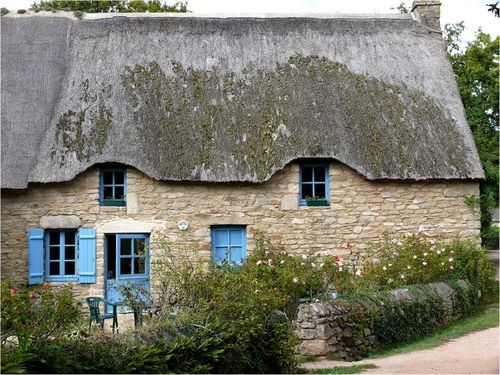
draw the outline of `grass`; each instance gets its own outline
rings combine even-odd
[[[343,366],[328,368],[311,370],[310,373],[315,374],[357,374],[363,372],[364,370],[376,368],[378,366],[376,366],[372,364],[366,364],[364,365]]]
[[[296,355],[295,358],[296,361],[299,365],[304,363],[316,361],[318,357],[314,355]]]
[[[498,300],[494,303],[482,306],[481,310],[468,316],[452,322],[440,328],[431,334],[421,338],[416,339],[376,353],[371,354],[368,359],[380,358],[417,350],[428,349],[438,346],[448,341],[473,332],[495,327],[499,325],[499,305]]]

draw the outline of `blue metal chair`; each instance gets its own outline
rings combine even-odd
[[[118,331],[117,306],[115,303],[108,301],[101,297],[87,297],[86,300],[90,312],[89,327],[89,332],[93,321],[99,326],[102,330],[104,326],[104,321],[107,319],[112,319],[112,330],[114,334],[116,328]],[[112,313],[106,313],[106,306],[112,306]],[[103,311],[102,313],[100,307],[101,303],[103,306]]]

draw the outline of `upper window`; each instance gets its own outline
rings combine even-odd
[[[324,163],[304,163],[300,165],[300,204],[310,206],[329,206],[329,185],[328,164]]]
[[[76,249],[76,230],[52,230],[46,232],[46,238],[47,274],[47,278],[58,277],[77,277],[76,262],[77,258]]]
[[[212,229],[212,258],[215,263],[220,264],[224,263],[241,264],[246,256],[246,228],[243,226],[214,226]]]
[[[101,168],[100,185],[100,203],[104,206],[126,206],[126,168]]]

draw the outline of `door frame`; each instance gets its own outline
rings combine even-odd
[[[110,290],[117,288],[110,285],[112,282],[117,284],[121,282],[144,280],[144,287],[150,291],[150,253],[151,255],[150,246],[150,233],[105,233],[104,238],[104,290],[105,298],[111,301],[115,299],[115,296],[110,296]],[[126,277],[121,276],[120,267],[120,251],[121,249],[120,240],[124,238],[131,239],[141,238],[145,240],[145,247],[147,250],[145,256],[145,273],[137,275],[133,274],[124,276]],[[108,279],[109,268],[108,270],[109,250],[109,236],[115,236],[115,274],[113,279]],[[133,267],[133,249],[131,249],[131,270]],[[120,312],[125,312],[128,310],[121,308]]]

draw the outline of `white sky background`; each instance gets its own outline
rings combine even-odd
[[[189,10],[194,13],[325,13],[397,13],[396,8],[403,0],[187,0]],[[466,29],[463,36],[464,40],[468,41],[472,40],[478,28],[494,37],[500,34],[500,19],[495,17],[492,13],[487,11],[486,4],[496,2],[496,0],[441,0],[442,4],[441,11],[441,23],[442,27],[447,23],[465,22]],[[0,0],[0,5],[12,11],[19,9],[28,9],[35,0]],[[412,0],[404,0],[407,7],[411,6]],[[172,4],[176,0],[170,0],[166,2]]]

